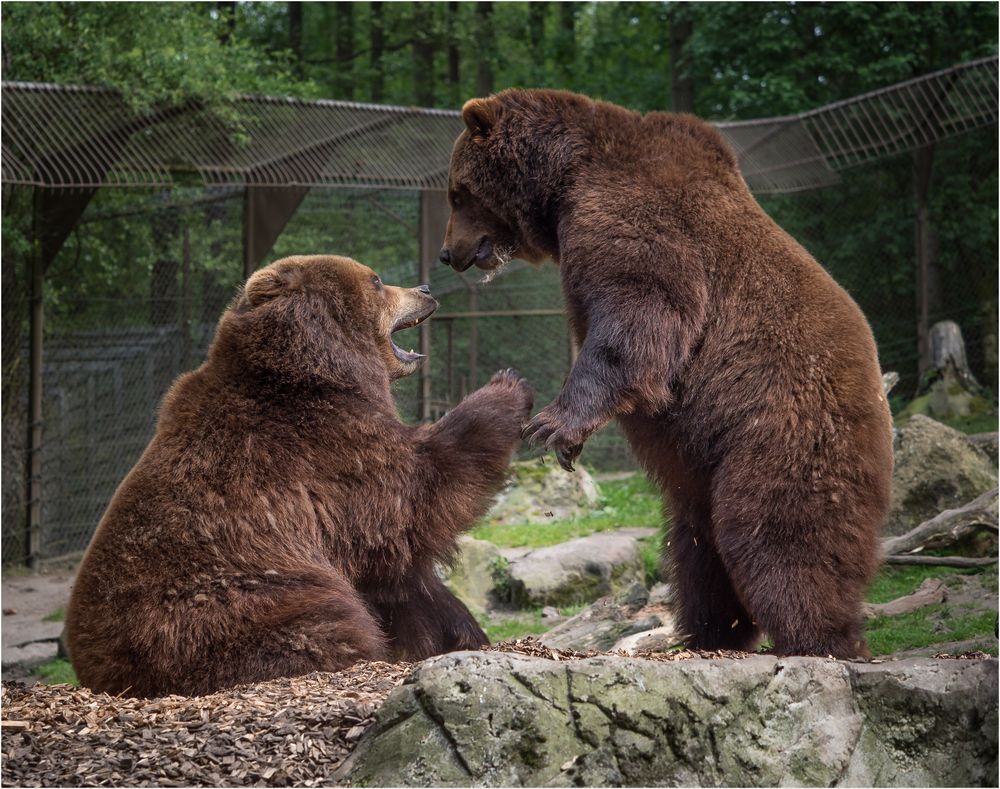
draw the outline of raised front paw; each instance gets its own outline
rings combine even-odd
[[[523,418],[527,417],[533,407],[534,399],[534,392],[524,377],[514,368],[506,368],[495,373],[487,385],[509,389],[517,399]]]
[[[592,430],[584,427],[567,412],[553,403],[541,411],[526,425],[522,432],[522,438],[526,440],[530,446],[544,445],[547,449],[554,451],[561,466],[568,471],[572,471],[583,447]]]

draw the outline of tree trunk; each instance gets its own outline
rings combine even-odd
[[[384,66],[382,61],[384,48],[384,25],[383,2],[370,2],[370,54],[369,61],[371,74],[370,81],[370,100],[375,103],[382,102],[384,93]]]
[[[545,23],[548,6],[545,2],[531,2],[529,6],[529,38],[531,46],[534,69],[534,82],[540,85],[545,84],[546,68],[546,54],[544,49],[545,37]]]
[[[434,9],[430,2],[414,2],[413,6],[411,27],[413,31],[412,51],[414,70],[414,93],[416,104],[423,107],[432,107],[435,103],[433,17]]]
[[[459,2],[447,2],[447,25],[446,29],[448,64],[448,72],[447,76],[450,106],[457,108],[462,102],[460,79],[460,50],[457,36],[460,29],[459,16]]]
[[[175,245],[181,230],[181,218],[176,208],[166,203],[161,209],[152,223],[152,235],[157,255],[153,262],[150,284],[150,323],[154,325],[172,324],[176,322],[178,302],[177,276],[180,269],[180,263]],[[161,198],[166,201],[170,198]]]
[[[493,6],[492,2],[485,1],[477,3],[477,27],[479,42],[479,58],[477,68],[477,95],[486,96],[492,93],[494,88],[494,72],[493,67],[495,55],[495,33],[493,27]]]
[[[576,50],[575,29],[575,18],[577,2],[564,2],[559,5],[560,12],[559,53],[558,71],[560,78],[560,88],[571,89],[575,71]]]
[[[219,35],[220,42],[227,45],[231,40],[235,32],[236,14],[236,2],[221,0],[215,4],[223,23]]]
[[[303,78],[304,62],[302,43],[302,32],[303,6],[301,2],[287,2],[289,46],[293,56],[293,67],[296,74],[299,78]]]
[[[674,112],[694,113],[694,83],[690,71],[690,61],[685,50],[693,31],[693,25],[685,9],[674,6],[670,20],[671,96],[671,105]]]
[[[919,375],[921,382],[930,362],[929,345],[930,277],[932,246],[928,199],[928,194],[932,170],[934,145],[927,145],[913,152],[913,176],[916,210],[915,240],[916,244],[916,291],[917,295]]]
[[[350,2],[341,2],[336,4],[336,31],[335,56],[336,62],[335,87],[338,98],[351,101],[354,97],[353,63],[354,53],[354,23],[353,10],[354,4]]]

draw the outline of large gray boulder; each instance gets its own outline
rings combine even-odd
[[[572,472],[565,471],[557,464],[544,458],[513,463],[507,483],[486,517],[489,522],[501,524],[532,522],[544,523],[549,520],[571,518],[588,513],[596,507],[600,499],[599,489],[592,477],[584,468],[578,467]]]
[[[925,416],[916,414],[898,432],[895,444],[895,464],[892,483],[892,504],[885,531],[889,536],[902,534],[945,509],[959,507],[998,484],[996,466],[985,452],[972,444],[964,434]]]
[[[519,607],[562,606],[591,601],[627,588],[633,583],[643,581],[645,572],[638,541],[633,535],[618,531],[609,531],[534,550],[518,558],[511,559],[508,568],[510,602]]]
[[[886,786],[997,786],[997,661],[917,659],[873,664],[839,662],[826,659],[753,656],[743,660],[695,660],[659,662],[610,656],[561,661],[511,654],[465,652],[428,660],[381,706],[376,721],[342,769],[340,778],[361,786],[775,786],[779,785]]]

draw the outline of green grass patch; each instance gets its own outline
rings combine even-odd
[[[945,424],[967,434],[973,434],[987,432],[998,432],[998,414],[994,412],[986,412],[960,417],[955,417],[945,420]]]
[[[598,532],[623,527],[659,527],[663,521],[660,495],[642,474],[637,474],[624,479],[600,483],[602,498],[594,510],[577,518],[545,522],[501,525],[485,523],[473,529],[470,533],[474,538],[488,541],[502,547],[519,547],[536,548],[557,544]]]
[[[78,685],[79,683],[72,666],[68,660],[60,658],[56,658],[39,666],[36,672],[46,684],[67,684]]]
[[[928,411],[930,395],[925,394],[909,402],[901,399],[890,399],[896,427],[905,426],[911,416],[918,413],[925,415],[964,433],[971,434],[986,432],[997,432],[1000,421],[1000,413],[998,413],[996,403],[979,398],[973,400],[971,413],[964,416],[935,417]]]
[[[639,540],[639,546],[645,572],[645,578],[646,586],[649,587],[661,580],[662,535],[658,533],[652,537]]]
[[[994,585],[996,584],[996,570],[988,568],[961,569],[927,566],[886,565],[882,567],[866,594],[866,600],[871,603],[886,603],[914,592],[926,578],[939,578],[945,581],[947,586],[956,583],[950,577],[958,575],[968,575],[988,572],[992,576]]]
[[[42,621],[47,622],[61,622],[65,620],[65,610],[61,608],[45,616]]]
[[[555,624],[550,620],[543,620],[541,608],[510,613],[496,614],[490,616],[483,614],[477,615],[477,620],[492,643],[508,640],[521,638],[531,635],[539,635],[551,629]],[[578,604],[557,609],[564,618],[573,616],[585,608],[587,604]]]
[[[905,650],[924,647],[939,643],[993,637],[996,618],[996,612],[986,612],[966,614],[942,604],[928,607],[896,617],[880,617],[867,624],[866,636],[873,655],[886,655]]]

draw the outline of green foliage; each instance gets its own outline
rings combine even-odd
[[[598,532],[623,527],[659,527],[663,521],[661,501],[658,493],[643,475],[637,474],[621,480],[601,482],[602,498],[597,509],[575,519],[536,523],[498,525],[484,524],[477,527],[470,532],[473,537],[491,542],[502,547],[544,547]]]
[[[47,622],[61,622],[65,620],[65,610],[62,608],[52,612],[44,617],[42,621]]]
[[[225,42],[226,24],[214,4],[188,2],[168,3],[69,2],[35,3],[11,2],[3,5],[4,79],[105,86],[119,89],[136,110],[145,110],[158,103],[179,104],[194,96],[211,104],[236,92],[316,94],[310,82],[292,81],[287,52],[260,50],[241,37],[237,29]]]
[[[509,560],[503,556],[498,556],[490,561],[488,568],[493,584],[493,589],[499,599],[503,601],[509,600],[511,588],[511,579],[509,573]]]
[[[36,672],[46,684],[63,684],[80,685],[72,666],[69,661],[61,658],[57,658],[40,665]]]
[[[997,5],[972,2],[912,4],[894,2],[878,3],[722,3],[691,3],[686,9],[693,22],[693,34],[687,50],[696,87],[696,110],[703,116],[715,118],[752,118],[796,113],[971,59],[996,54]]]

